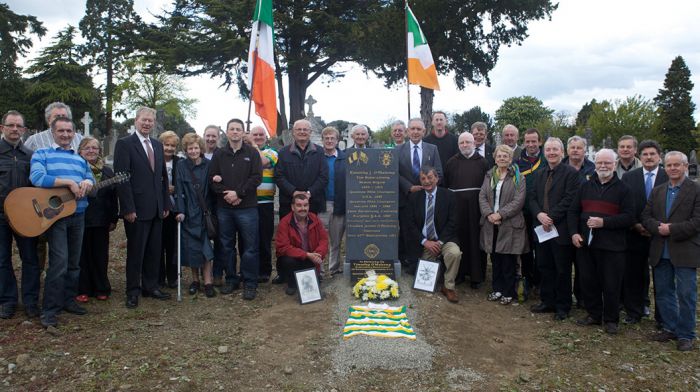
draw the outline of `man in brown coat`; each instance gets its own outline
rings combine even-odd
[[[686,177],[688,166],[687,156],[681,152],[673,151],[666,154],[664,162],[669,181],[653,189],[642,215],[643,226],[652,234],[649,262],[654,267],[654,284],[656,288],[656,304],[660,311],[663,330],[651,339],[663,342],[674,339],[678,339],[677,349],[681,351],[689,351],[693,349],[693,342],[695,338],[697,290],[696,270],[700,263],[698,256],[700,252],[700,186]]]

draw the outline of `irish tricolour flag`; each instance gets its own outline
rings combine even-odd
[[[416,84],[434,90],[439,90],[439,86],[436,69],[431,52],[426,39],[410,7],[406,3],[407,33],[408,61],[408,80],[409,84]]]
[[[261,118],[271,138],[276,135],[277,119],[275,80],[275,70],[273,54],[273,46],[274,42],[272,0],[257,0],[253,18],[248,64],[248,87],[252,92],[252,100],[255,104],[255,111]]]

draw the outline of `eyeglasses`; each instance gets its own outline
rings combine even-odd
[[[1,125],[5,128],[9,128],[12,129],[14,128],[19,130],[26,129],[26,127],[22,125],[16,124],[5,124]]]
[[[95,147],[89,146],[88,147],[84,147],[80,150],[85,151],[99,151],[99,147]]]
[[[294,128],[294,131],[301,132],[310,132],[310,129],[308,128]]]

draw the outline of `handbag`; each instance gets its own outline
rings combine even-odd
[[[209,239],[213,239],[217,238],[218,232],[218,220],[216,216],[207,208],[202,195],[203,191],[201,193],[195,189],[199,205],[203,212],[204,216],[204,223],[206,228],[207,234]],[[201,184],[194,174],[192,169],[188,165],[188,169],[190,173],[193,183],[194,184],[201,188]]]

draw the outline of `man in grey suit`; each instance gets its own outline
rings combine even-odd
[[[686,155],[676,150],[665,154],[664,165],[669,181],[653,189],[642,215],[643,226],[652,235],[649,260],[654,269],[656,304],[660,311],[662,330],[651,339],[662,342],[678,339],[677,347],[679,351],[692,351],[695,337],[697,292],[697,268],[700,264],[698,257],[700,253],[700,186],[685,176],[689,165]]]
[[[442,165],[438,151],[436,146],[423,141],[426,128],[424,122],[419,118],[412,118],[408,124],[408,130],[409,142],[401,144],[396,148],[399,161],[399,195],[400,245],[399,258],[403,261],[405,260],[406,238],[406,231],[404,215],[408,200],[409,194],[423,190],[419,176],[421,167],[425,165],[431,166],[436,169],[438,175],[441,181],[443,177]],[[413,273],[415,270],[415,265],[408,267],[407,273]]]

